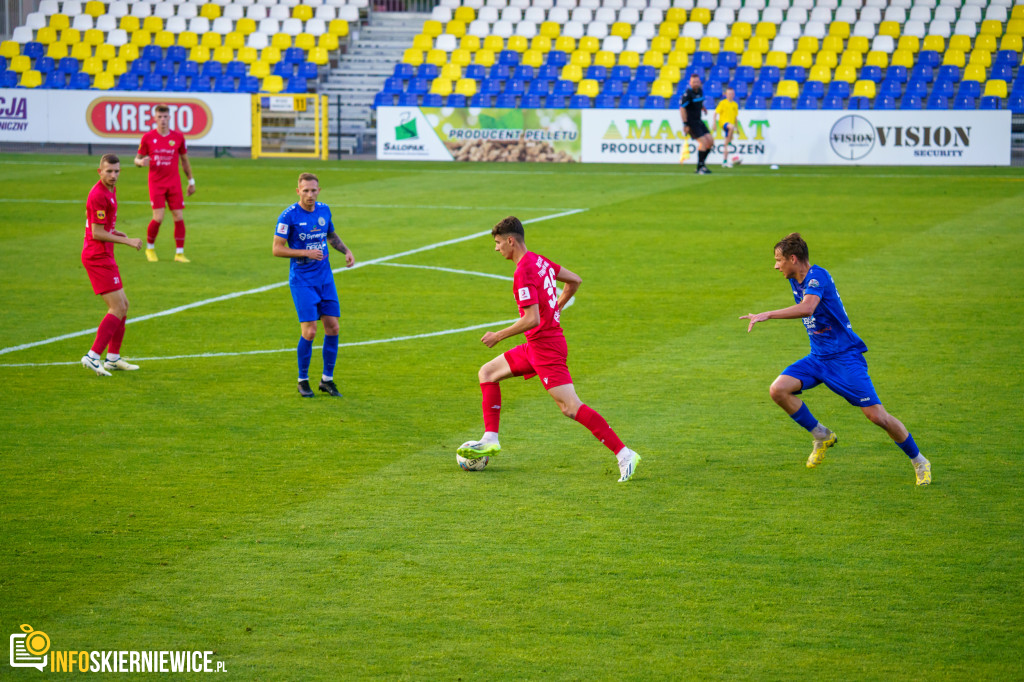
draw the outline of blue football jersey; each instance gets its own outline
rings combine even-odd
[[[307,211],[296,203],[287,208],[279,217],[274,235],[287,239],[289,249],[321,250],[324,254],[324,258],[318,261],[310,258],[291,258],[289,280],[291,285],[320,286],[334,280],[329,260],[327,236],[334,231],[330,208],[325,203],[317,202],[313,211]]]
[[[854,332],[831,275],[823,268],[812,264],[802,284],[793,279],[789,280],[796,302],[800,303],[806,294],[820,297],[820,301],[813,315],[802,319],[809,336],[812,356],[830,356],[849,351],[867,352],[867,346]]]

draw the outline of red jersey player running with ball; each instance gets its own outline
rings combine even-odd
[[[153,108],[156,128],[143,136],[134,162],[137,167],[149,166],[148,183],[153,216],[147,230],[147,241],[146,256],[148,261],[156,263],[155,241],[165,213],[165,205],[170,207],[174,223],[174,235],[176,246],[175,262],[190,263],[184,254],[185,226],[183,218],[184,201],[179,172],[179,161],[188,179],[187,195],[191,196],[195,191],[196,187],[187,153],[185,138],[181,133],[169,128],[170,108],[161,104]]]
[[[125,331],[128,303],[113,252],[115,243],[125,244],[139,250],[143,240],[136,238],[128,238],[126,234],[115,229],[117,208],[116,197],[116,183],[121,170],[119,159],[114,153],[102,156],[98,171],[100,179],[90,192],[87,201],[87,218],[82,255],[82,262],[90,279],[95,294],[102,296],[109,309],[100,324],[92,347],[81,360],[83,366],[101,376],[111,376],[111,370],[137,370],[138,366],[125,361],[119,353]],[[101,364],[100,360],[103,350],[107,349],[106,361]]]
[[[618,482],[626,482],[631,478],[640,459],[638,454],[626,447],[600,414],[582,403],[575,391],[567,366],[567,345],[559,322],[560,312],[579,288],[581,280],[578,275],[527,249],[524,228],[517,218],[510,216],[498,223],[492,230],[496,251],[516,264],[513,288],[521,319],[503,330],[484,333],[481,342],[491,348],[504,339],[524,333],[526,342],[496,357],[481,367],[478,374],[483,397],[482,402],[485,432],[481,440],[467,442],[458,449],[458,454],[469,459],[497,454],[500,450],[498,435],[501,400],[499,382],[513,376],[522,376],[527,379],[538,375],[564,415],[584,425],[617,457],[621,476]],[[556,281],[565,283],[564,291],[558,296]]]

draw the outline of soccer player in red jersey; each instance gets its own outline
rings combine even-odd
[[[522,376],[527,379],[538,375],[564,415],[582,424],[616,456],[621,474],[619,482],[629,481],[641,456],[625,446],[601,415],[583,403],[576,394],[567,366],[567,344],[559,321],[560,312],[573,296],[581,284],[581,277],[526,248],[523,224],[511,215],[492,228],[496,251],[516,264],[513,282],[513,292],[520,311],[520,319],[504,330],[484,333],[481,342],[491,348],[504,339],[524,333],[526,342],[498,356],[481,367],[478,375],[483,396],[482,402],[485,432],[480,441],[469,441],[457,450],[460,455],[471,458],[493,455],[500,451],[498,436],[501,396],[499,382],[513,376]],[[558,294],[556,281],[564,283],[563,293]]]
[[[124,244],[141,250],[143,240],[129,237],[115,228],[117,208],[116,195],[116,183],[121,170],[119,158],[112,153],[102,156],[98,171],[100,179],[90,192],[87,201],[87,218],[82,255],[82,262],[90,279],[95,294],[102,296],[109,309],[100,324],[92,347],[80,361],[83,366],[101,376],[111,376],[110,370],[137,370],[139,366],[126,362],[119,353],[125,331],[128,303],[114,255],[114,243]],[[107,350],[106,361],[100,362],[103,350]]]
[[[149,166],[148,183],[153,216],[148,226],[146,256],[148,261],[156,263],[155,241],[165,213],[165,205],[170,207],[174,223],[174,236],[176,244],[175,262],[190,263],[184,254],[185,226],[183,216],[184,202],[179,171],[179,162],[188,180],[187,195],[191,196],[195,192],[196,186],[187,152],[186,141],[181,133],[169,128],[170,108],[161,104],[153,108],[156,128],[143,136],[134,162],[137,167]]]

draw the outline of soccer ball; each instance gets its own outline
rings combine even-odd
[[[486,456],[475,458],[466,458],[458,454],[457,453],[456,459],[459,466],[462,470],[469,471],[480,471],[484,469],[489,462],[490,457]],[[470,443],[468,442],[462,445],[465,447]]]
[[[738,165],[742,164],[743,160],[741,156],[737,154],[738,155],[734,155],[730,158],[730,162],[734,165]]]

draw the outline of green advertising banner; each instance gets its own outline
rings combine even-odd
[[[581,116],[579,110],[555,109],[526,109],[429,108],[425,107],[420,109],[455,161],[516,162],[579,162],[581,158]]]

